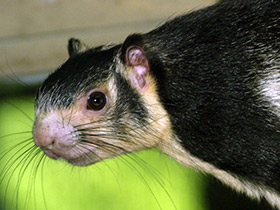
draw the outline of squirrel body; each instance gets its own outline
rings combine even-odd
[[[107,158],[144,149],[155,147],[185,165],[197,168],[213,175],[228,185],[257,199],[266,198],[270,204],[280,209],[280,120],[280,2],[276,0],[237,0],[223,2],[176,18],[145,34],[132,34],[121,44],[86,49],[79,40],[71,39],[68,46],[69,58],[65,63],[47,78],[38,92],[35,103],[36,117],[33,130],[35,144],[40,147],[49,156],[54,159],[63,158],[73,165],[88,165]]]

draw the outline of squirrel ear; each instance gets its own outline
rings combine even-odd
[[[148,77],[148,73],[150,69],[149,64],[149,63],[143,50],[143,49],[137,46],[131,46],[133,47],[129,47],[126,52],[126,57],[125,59],[126,65],[133,67],[133,70],[130,76],[135,85],[141,90],[142,90],[147,86],[149,82]]]
[[[71,38],[68,42],[68,51],[69,57],[73,57],[72,56],[85,51],[88,49],[88,46],[79,40],[80,39]]]

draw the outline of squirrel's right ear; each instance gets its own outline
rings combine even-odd
[[[142,42],[141,41],[141,35],[134,34],[127,38],[122,47],[122,59],[124,64],[131,69],[132,69],[129,76],[132,82],[138,89],[143,90],[149,85],[149,76],[148,76],[150,68],[149,62],[144,51]]]
[[[122,46],[121,53],[121,58],[124,64],[125,62],[126,64],[127,50],[133,46],[137,46],[143,49],[143,39],[141,34],[131,34],[131,35],[127,37]]]
[[[69,57],[73,57],[72,56],[85,51],[88,49],[88,46],[79,40],[80,39],[71,38],[68,42],[68,51]]]

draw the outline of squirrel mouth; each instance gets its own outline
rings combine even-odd
[[[96,154],[92,152],[87,152],[89,153],[84,154],[79,157],[71,159],[65,159],[67,162],[73,165],[80,166],[85,166],[90,165],[97,162],[101,161],[102,159],[96,155]]]
[[[83,166],[89,165],[99,161],[102,160],[94,151],[96,150],[96,148],[92,146],[88,146],[87,148],[80,148],[74,147],[70,149],[61,150],[49,149],[42,148],[43,152],[49,157],[54,160],[63,159],[72,165]]]

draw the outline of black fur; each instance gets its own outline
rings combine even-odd
[[[74,54],[56,71],[47,78],[42,85],[37,95],[35,102],[35,107],[41,110],[46,110],[50,108],[55,108],[59,109],[66,108],[72,105],[74,101],[77,94],[85,93],[90,90],[96,87],[106,81],[112,74],[110,67],[111,63],[112,65],[117,49],[121,46],[116,46],[112,48],[105,51],[99,51],[95,49],[92,49],[85,52],[74,55]]]
[[[243,179],[268,186],[280,192],[280,151],[279,118],[268,109],[269,105],[261,97],[259,93],[260,89],[258,81],[266,75],[264,69],[280,64],[280,2],[271,0],[260,0],[248,1],[228,1],[172,20],[147,34],[130,36],[126,42],[132,45],[138,44],[140,39],[152,67],[151,71],[158,82],[158,90],[161,100],[171,117],[173,128],[183,142],[183,146],[194,155],[210,163]],[[265,58],[272,53],[277,60],[269,66],[265,65]]]

